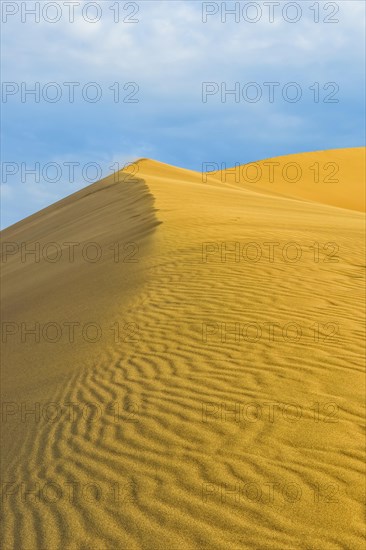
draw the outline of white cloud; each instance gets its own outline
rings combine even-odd
[[[134,74],[138,80],[152,85],[171,75],[185,81],[189,87],[190,78],[201,71],[220,70],[223,75],[234,74],[248,67],[269,67],[282,71],[284,67],[297,67],[301,55],[301,63],[311,64],[316,56],[317,62],[326,63],[337,57],[343,61],[360,50],[353,47],[362,40],[364,7],[357,1],[338,2],[341,6],[338,24],[316,24],[311,21],[312,12],[307,8],[311,2],[303,2],[304,17],[297,24],[289,24],[279,17],[274,24],[268,23],[265,18],[254,25],[246,22],[234,23],[231,17],[226,24],[221,23],[219,14],[202,23],[200,2],[178,2],[140,1],[139,24],[114,23],[106,7],[112,3],[107,0],[101,4],[106,15],[99,23],[91,24],[82,19],[80,13],[73,24],[63,20],[53,25],[44,21],[37,25],[31,23],[21,24],[13,17],[3,26],[5,58],[5,73],[13,79],[35,78],[63,80],[89,78],[93,73],[97,81]],[[169,84],[174,90],[174,80]]]

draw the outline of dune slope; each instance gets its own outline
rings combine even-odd
[[[213,170],[211,176],[229,184],[253,189],[257,191],[296,198],[303,200],[312,201],[364,212],[366,208],[365,181],[366,165],[366,151],[364,147],[349,149],[340,149],[290,155],[263,160],[245,165],[236,164],[235,166],[225,170]]]
[[[305,193],[292,198],[263,189],[223,182],[217,173],[204,182],[200,174],[142,158],[134,179],[123,171],[85,189],[3,231],[2,242],[15,244],[3,261],[3,357],[3,390],[2,447],[8,449],[3,458],[3,548],[133,549],[248,549],[275,550],[363,548],[363,501],[364,441],[363,436],[364,368],[363,361],[364,315],[364,215],[348,205],[323,204]],[[66,252],[57,262],[21,256],[21,242],[59,243],[63,251],[69,251],[69,242],[78,242],[73,263]],[[103,255],[94,263],[78,252],[90,241],[99,245]],[[81,330],[90,323],[97,324],[102,336],[94,342],[94,331]],[[76,322],[73,342],[63,323]],[[25,330],[39,322],[39,339]],[[64,329],[58,341],[51,341],[60,325]],[[116,242],[122,254],[115,259]]]

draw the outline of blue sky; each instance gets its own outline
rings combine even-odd
[[[269,6],[264,2],[226,2],[227,10],[239,4],[238,15],[227,15],[226,23],[222,21],[221,2],[204,3],[197,0],[120,2],[120,22],[114,22],[111,7],[117,2],[100,1],[83,13],[85,0],[75,3],[74,21],[70,23],[68,7],[60,0],[58,11],[40,12],[40,22],[21,10],[21,3],[31,9],[37,2],[2,2],[2,79],[3,83],[2,110],[2,228],[91,183],[98,176],[106,176],[116,167],[140,157],[146,157],[200,171],[204,162],[224,163],[228,166],[273,156],[314,150],[364,145],[365,112],[364,35],[365,2],[356,0],[333,2],[273,2],[274,22],[269,22]],[[287,84],[295,82],[302,95],[296,103],[283,98]],[[217,83],[218,92],[202,101],[203,82]],[[94,104],[83,97],[81,91],[90,82],[85,93],[101,90],[102,98]],[[33,88],[37,82],[40,88],[39,103],[29,94],[22,99],[21,90]],[[70,103],[66,82],[76,82],[74,103]],[[269,101],[267,82],[277,82],[273,102]],[[222,100],[220,92],[236,88],[240,96],[228,95]],[[319,102],[314,101],[314,83],[319,83]],[[119,101],[115,102],[111,85],[120,90]],[[257,102],[250,102],[256,89],[263,95]],[[319,6],[319,23],[314,22],[315,13],[311,6]],[[62,94],[58,102],[49,101],[58,90]],[[204,22],[202,14],[218,10]],[[71,179],[69,165],[78,162]],[[290,100],[297,89],[290,86],[288,91]],[[37,165],[37,177],[28,172]],[[338,102],[324,102],[327,96]],[[94,24],[86,19],[100,18]],[[49,22],[56,15],[60,21]],[[128,97],[139,101],[127,103]]]

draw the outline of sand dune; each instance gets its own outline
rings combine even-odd
[[[340,207],[364,212],[366,205],[365,185],[366,157],[365,148],[354,148],[312,152],[273,158],[251,163],[244,165],[239,164],[226,170],[216,170],[215,167],[210,168],[213,176],[223,182],[257,191],[328,204]]]
[[[364,149],[282,156],[278,163],[300,162],[305,174],[296,184],[284,180],[249,182],[241,175],[231,180],[218,171],[207,176],[147,159],[138,160],[136,175],[121,171],[2,231],[2,444],[3,524],[2,549],[208,549],[303,550],[363,548],[364,396],[364,216],[362,210]],[[311,182],[304,169],[315,162],[322,164],[341,163],[339,183]],[[23,242],[36,248],[36,255],[27,254]]]

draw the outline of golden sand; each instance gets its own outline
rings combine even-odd
[[[365,149],[354,149],[309,153],[260,161],[261,179],[255,182],[255,165],[225,173],[218,170],[207,175],[145,159],[139,160],[135,177],[126,170],[87,187],[3,231],[2,295],[2,485],[3,526],[2,549],[166,549],[338,550],[363,548],[364,448],[364,213]],[[36,255],[27,254],[22,242],[34,247]],[[279,169],[274,179],[268,169]]]

